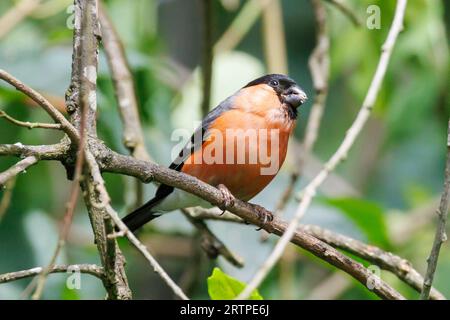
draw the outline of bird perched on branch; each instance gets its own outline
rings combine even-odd
[[[191,175],[218,188],[222,193],[225,207],[232,204],[235,197],[244,201],[250,200],[266,187],[276,175],[285,159],[289,137],[294,128],[297,115],[297,108],[308,99],[305,93],[294,81],[285,75],[269,74],[252,81],[210,111],[169,168]],[[177,209],[196,206],[211,207],[209,203],[189,193],[161,183],[153,198],[142,206],[126,216],[123,220],[130,230],[134,231],[161,214]]]

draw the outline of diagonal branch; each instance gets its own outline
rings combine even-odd
[[[8,209],[11,202],[13,192],[16,180],[14,177],[13,179],[11,179],[4,185],[3,189],[3,196],[1,197],[0,204],[0,222],[1,222],[5,215]]]
[[[382,269],[389,271],[395,275],[401,280],[420,293],[424,280],[420,273],[414,269],[411,262],[392,253],[383,250],[375,246],[366,244],[358,240],[352,238],[315,225],[300,225],[297,231],[305,232],[330,245],[336,248],[344,250],[378,266]],[[200,220],[214,220],[241,224],[245,222],[237,217],[228,213],[220,216],[221,210],[214,210],[198,209],[193,215]],[[446,299],[442,294],[434,288],[431,289],[431,298],[435,300]]]
[[[382,269],[389,271],[397,276],[401,280],[417,291],[420,292],[425,281],[418,271],[414,269],[412,265],[409,261],[389,252],[387,252],[375,246],[368,245],[360,241],[338,233],[313,225],[300,225],[298,229],[306,232],[336,248],[342,249],[376,265]],[[441,300],[445,298],[440,292],[433,288],[432,291],[432,298],[434,299]]]
[[[261,14],[263,10],[272,0],[248,0],[244,5],[231,24],[214,46],[214,53],[217,54],[223,52],[229,51],[236,47],[241,41],[251,28],[257,20]]]
[[[326,9],[320,0],[312,0],[314,10],[316,34],[316,45],[309,59],[309,68],[311,72],[312,79],[315,92],[314,102],[309,116],[305,131],[305,137],[303,143],[304,149],[298,156],[298,163],[291,175],[289,183],[279,199],[275,212],[276,214],[281,215],[285,208],[294,191],[294,187],[303,171],[307,157],[313,150],[318,134],[328,92],[329,68],[329,44],[330,42],[327,30]]]
[[[151,157],[146,150],[143,132],[139,117],[139,110],[132,76],[123,46],[111,20],[106,11],[105,7],[99,2],[99,20],[101,25],[102,37],[102,43],[104,48],[112,78],[119,109],[123,124],[123,142],[125,147],[129,149],[132,155],[141,160],[151,161]]]
[[[350,149],[363,128],[369,117],[384,78],[394,45],[399,34],[403,27],[403,19],[406,8],[407,0],[398,0],[393,21],[386,40],[382,47],[382,52],[376,70],[361,108],[357,116],[337,150],[326,164],[322,171],[311,181],[303,191],[301,200],[297,210],[286,231],[277,243],[271,254],[263,264],[248,285],[239,296],[240,299],[248,298],[253,291],[259,286],[280,258],[291,239],[294,235],[300,220],[308,208],[319,187],[333,170],[345,159]]]
[[[0,39],[6,35],[19,23],[34,11],[38,7],[42,0],[20,0],[10,9],[0,17]]]
[[[135,158],[148,161],[152,160],[145,148],[144,137],[139,117],[138,105],[136,97],[132,75],[123,46],[111,20],[107,13],[106,9],[100,2],[99,9],[99,19],[102,29],[102,41],[113,81],[117,101],[124,128],[123,137],[124,144]],[[208,0],[203,1],[205,23],[204,27],[205,43],[205,62],[203,75],[205,87],[202,105],[202,111],[207,113],[209,108],[210,100],[212,69],[212,32],[211,28],[212,24],[211,17],[212,11],[211,2]],[[231,252],[222,243],[203,222],[197,221],[189,216],[185,213],[187,218],[202,234],[206,240],[204,248],[208,254],[215,252],[220,254],[231,263],[237,266],[242,266],[242,260]],[[136,194],[142,194],[142,184],[138,182]],[[137,201],[139,206],[141,201]]]
[[[117,247],[117,242],[115,242],[115,236],[121,235],[126,236],[131,243],[140,251],[149,262],[155,271],[166,283],[174,292],[176,296],[183,300],[188,300],[188,298],[178,286],[163,269],[156,260],[149,252],[146,247],[142,244],[126,226],[119,217],[118,215],[110,205],[110,199],[105,187],[101,173],[95,158],[90,152],[86,152],[86,160],[90,173],[92,181],[88,186],[88,192],[92,194],[96,193],[97,199],[90,204],[97,210],[101,210],[105,212],[105,219],[110,220],[109,223],[113,222],[119,230],[119,233],[115,234],[113,232],[113,228],[107,229],[108,239],[113,240]]]
[[[191,193],[207,201],[213,205],[221,207],[237,215],[245,221],[260,227],[269,233],[273,233],[279,236],[284,235],[289,224],[275,217],[274,220],[265,224],[261,220],[261,214],[270,214],[270,212],[259,206],[236,199],[233,206],[224,206],[224,201],[222,193],[214,187],[199,180],[192,176],[154,164],[139,160],[126,156],[118,154],[100,144],[95,147],[97,160],[103,171],[124,174],[138,177],[141,181],[146,182],[153,180],[172,186]],[[327,244],[308,234],[303,232],[296,232],[293,238],[290,238],[291,242],[310,252],[323,260],[344,271],[365,285],[374,279],[377,284],[373,290],[379,296],[385,299],[404,299],[401,295],[363,266],[350,258],[342,254]]]
[[[2,188],[8,180],[12,179],[20,173],[23,172],[29,167],[37,163],[39,158],[35,157],[37,156],[31,155],[18,162],[10,168],[5,171],[0,173],[0,188]]]
[[[359,27],[363,25],[363,24],[361,20],[355,13],[346,3],[341,0],[324,0],[334,6],[344,14],[344,15],[348,17],[351,22],[356,26]]]
[[[430,255],[428,259],[428,265],[426,273],[425,280],[420,298],[426,301],[429,297],[432,284],[438,261],[441,245],[447,240],[446,229],[446,224],[448,213],[450,197],[450,119],[448,125],[447,150],[447,157],[445,171],[444,189],[441,198],[439,207],[437,211],[438,221],[435,236]]]

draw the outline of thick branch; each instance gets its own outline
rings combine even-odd
[[[215,188],[191,176],[168,169],[164,167],[127,156],[121,155],[113,152],[101,143],[94,141],[91,150],[93,150],[101,167],[105,171],[119,173],[136,177],[144,182],[148,182],[154,179],[162,183],[168,184],[194,194],[205,199],[215,205],[223,205],[222,193]],[[373,277],[372,273],[359,264],[341,254],[321,241],[303,232],[298,232],[291,241],[296,244],[356,278],[364,284]],[[225,209],[235,214],[245,221],[252,223],[258,226],[262,224],[255,209],[255,205],[236,200],[234,206]],[[264,226],[264,230],[280,235],[284,233],[288,223],[276,218],[273,222],[268,223]],[[375,292],[380,296],[384,298],[401,298],[401,296],[383,282],[380,288],[376,287]],[[201,214],[200,217],[204,218]]]
[[[100,279],[104,278],[103,268],[93,264],[78,264],[76,265],[54,265],[48,273],[60,273],[77,272],[89,274],[94,276]],[[25,278],[37,276],[43,272],[44,268],[40,267],[30,269],[7,273],[0,275],[0,283],[4,283],[19,280]]]
[[[72,73],[71,82],[66,94],[66,105],[71,117],[71,122],[79,129],[85,129],[90,137],[96,137],[96,89],[98,54],[99,27],[97,14],[98,10],[96,0],[75,0],[75,18],[73,44]],[[108,239],[107,234],[114,228],[105,209],[97,204],[102,202],[96,188],[96,183],[92,170],[86,169],[84,178],[80,184],[89,215],[101,261],[105,271],[104,285],[110,299],[131,299],[131,294],[124,269],[125,260],[115,239]],[[91,147],[88,143],[84,151],[86,162],[90,151]]]
[[[429,297],[432,284],[438,261],[441,245],[447,240],[446,229],[446,224],[449,206],[450,196],[450,119],[448,125],[447,150],[447,157],[445,171],[444,189],[441,198],[439,207],[437,211],[438,221],[435,236],[430,255],[428,259],[428,265],[423,288],[420,299],[427,300]]]
[[[77,128],[81,127],[82,109],[80,106],[82,96],[87,98],[88,109],[86,118],[88,134],[94,136],[96,135],[96,113],[97,109],[96,92],[97,69],[98,59],[98,38],[100,38],[100,33],[97,15],[97,0],[75,0],[75,13],[73,43],[72,70],[70,86],[66,92],[66,107],[70,117],[71,123]]]
[[[224,201],[222,194],[219,190],[191,176],[161,166],[118,154],[108,150],[106,147],[100,145],[93,149],[96,149],[98,160],[104,171],[119,173],[137,177],[143,181],[148,182],[154,179],[162,183],[184,190],[204,199],[214,205],[223,207]],[[301,247],[338,268],[346,272],[365,285],[372,279],[376,279],[379,285],[374,288],[374,292],[381,297],[387,299],[404,299],[401,295],[380,279],[375,277],[370,271],[360,264],[342,254],[327,244],[304,232],[297,232],[291,240],[295,244]],[[224,208],[248,222],[261,227],[268,232],[276,234],[280,236],[285,233],[288,223],[277,218],[270,222],[263,224],[259,217],[258,211],[268,211],[258,206],[248,203],[236,199],[234,205]]]
[[[64,143],[60,143],[51,145],[44,145],[36,146],[24,145],[19,142],[14,144],[0,144],[0,156],[13,156],[23,158],[31,156],[35,156],[39,159],[46,160],[62,160],[66,153],[68,149],[68,145]]]
[[[358,240],[349,237],[315,225],[299,225],[298,230],[307,233],[336,248],[342,249],[378,266],[382,269],[389,271],[417,291],[420,292],[424,281],[423,277],[415,270],[409,261],[375,246],[366,244]],[[221,210],[205,209],[196,209],[193,214],[197,219],[208,220],[214,220],[241,224],[245,221],[228,213],[220,216]],[[446,299],[441,293],[434,288],[431,288],[431,298],[435,300]]]
[[[90,152],[86,149],[85,153],[86,161],[89,167],[85,172],[85,177],[80,183],[94,233],[95,240],[99,253],[102,264],[105,270],[105,277],[104,286],[108,293],[108,299],[131,299],[132,295],[128,283],[124,268],[125,266],[125,259],[117,243],[116,239],[112,239],[108,238],[108,234],[112,233],[114,228],[103,201],[96,187],[102,183],[95,171],[95,165],[93,165]]]
[[[401,280],[419,292],[421,291],[424,280],[420,273],[414,269],[412,265],[409,261],[389,252],[387,252],[375,246],[369,245],[355,239],[331,231],[317,226],[309,225],[300,225],[298,229],[310,234],[334,247],[341,249],[360,257],[376,265],[382,269],[389,271],[397,276]],[[431,297],[438,300],[445,299],[445,298],[440,292],[433,288]]]

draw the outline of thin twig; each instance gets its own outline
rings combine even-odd
[[[214,205],[223,205],[223,194],[217,189],[191,176],[148,162],[115,153],[106,147],[103,143],[92,140],[90,144],[95,152],[96,159],[103,171],[111,172],[133,176],[144,182],[153,180],[184,190],[204,199]],[[380,284],[374,288],[374,292],[381,297],[387,299],[402,299],[401,295],[387,285],[358,263],[335,250],[316,238],[302,232],[297,232],[292,242],[317,256],[323,260],[344,271],[365,285],[369,279],[376,279]],[[229,219],[227,212],[225,217],[231,221],[241,223],[245,221],[261,227],[269,233],[274,233],[280,236],[284,233],[287,227],[287,223],[277,218],[263,225],[258,213],[266,210],[260,207],[257,212],[256,206],[236,199],[235,204],[226,208],[230,212],[236,214],[239,218]],[[54,148],[50,148],[51,155],[40,153],[41,157],[53,159],[60,157],[54,155]],[[20,150],[4,148],[8,151],[14,151],[12,155],[20,156]],[[0,155],[2,150],[2,145],[0,145]],[[214,217],[208,212],[208,216]],[[201,213],[195,216],[203,216]]]
[[[7,181],[15,177],[20,173],[26,172],[26,169],[31,166],[37,163],[39,158],[35,157],[37,156],[31,155],[18,162],[14,165],[5,171],[0,173],[0,189],[4,186]]]
[[[244,262],[242,258],[238,256],[228,249],[223,242],[214,235],[203,220],[196,217],[192,214],[192,210],[186,209],[182,209],[181,211],[188,220],[199,232],[202,238],[202,246],[210,258],[215,259],[219,255],[220,255],[234,266],[241,268],[244,266]]]
[[[283,253],[286,247],[294,235],[301,218],[308,208],[318,188],[325,180],[330,172],[334,170],[346,157],[348,152],[354,143],[369,117],[379,91],[398,35],[403,27],[403,19],[406,7],[407,0],[398,0],[394,18],[386,40],[382,48],[382,52],[373,78],[361,108],[355,120],[347,132],[346,136],[337,150],[326,164],[322,171],[313,179],[303,191],[301,200],[297,210],[286,231],[278,241],[272,252],[243,291],[238,297],[240,299],[246,299],[261,283],[272,269]]]
[[[236,47],[241,41],[255,23],[262,12],[263,9],[268,5],[271,0],[248,0],[238,14],[229,27],[220,38],[216,43],[214,47],[214,53],[217,54],[223,52],[229,51]]]
[[[282,4],[280,0],[271,0],[264,8],[262,14],[262,29],[265,59],[268,73],[275,73],[288,74],[288,65],[286,45],[284,26],[283,19]]]
[[[85,155],[84,154],[86,143],[88,112],[91,108],[92,103],[93,103],[89,89],[92,88],[92,81],[95,81],[92,68],[88,75],[86,70],[84,73],[85,75],[82,79],[80,85],[79,103],[81,110],[81,117],[79,131],[79,141],[76,160],[73,180],[70,193],[69,199],[66,205],[66,210],[64,215],[62,227],[59,234],[58,242],[50,261],[42,273],[38,277],[36,289],[32,297],[33,300],[40,299],[44,288],[48,273],[54,266],[61,251],[65,245],[73,218],[79,194],[81,178],[82,174]],[[82,15],[82,19],[80,27],[86,30],[85,33],[93,32],[92,21],[91,17],[86,12],[95,8],[96,3],[86,4],[85,11]],[[89,38],[86,37],[80,40],[80,47],[89,46]],[[96,54],[96,52],[87,52],[91,54]]]
[[[114,89],[123,125],[123,142],[125,147],[129,149],[132,155],[139,159],[150,161],[152,160],[146,149],[144,137],[139,117],[139,111],[132,74],[126,56],[122,43],[108,14],[104,6],[100,1],[99,6],[99,20],[101,25],[102,37],[102,41],[115,90]]]
[[[0,118],[4,118],[8,121],[16,125],[30,129],[39,128],[48,129],[52,129],[61,130],[62,126],[61,124],[40,123],[35,123],[26,121],[26,122],[18,120],[8,115],[5,111],[1,110],[0,111]]]
[[[445,171],[444,189],[441,198],[440,204],[437,211],[438,221],[435,236],[430,254],[428,260],[428,264],[424,283],[420,298],[422,300],[428,300],[433,281],[434,275],[435,274],[441,246],[447,240],[446,229],[446,224],[450,198],[450,119],[448,125],[447,150],[447,157]]]
[[[156,259],[152,256],[148,250],[134,235],[121,220],[118,215],[110,205],[110,199],[105,187],[98,165],[94,157],[90,152],[86,152],[86,161],[94,183],[90,184],[95,187],[95,191],[100,195],[99,198],[100,202],[95,205],[99,208],[104,208],[107,213],[119,229],[128,239],[144,256],[151,265],[154,270],[173,291],[175,295],[184,300],[188,300],[188,297],[183,292],[180,287],[176,284],[159,264]]]
[[[123,144],[130,152],[135,157],[143,160],[152,161],[150,154],[146,151],[145,141],[139,115],[139,109],[132,74],[123,45],[117,32],[104,6],[100,1],[99,6],[99,21],[101,26],[102,36],[102,41],[111,75],[113,81],[114,89],[123,125]],[[136,181],[133,193],[135,196],[135,208],[142,204],[143,186],[139,181]]]
[[[89,274],[94,276],[100,279],[104,279],[104,273],[103,268],[93,264],[77,264],[73,265],[54,265],[48,273],[62,273],[77,272]],[[44,268],[40,267],[24,270],[7,273],[0,275],[0,283],[5,283],[22,279],[36,276],[40,274],[44,271]]]
[[[299,225],[298,230],[307,233],[336,248],[344,250],[378,266],[383,269],[389,271],[395,275],[401,280],[420,293],[424,280],[420,273],[413,268],[411,262],[392,253],[383,250],[375,246],[366,244],[358,240],[352,238],[315,225]],[[220,216],[221,209],[211,213],[212,209],[197,209],[194,214],[197,219],[210,220],[214,220],[242,224],[243,220],[233,215],[225,216],[227,215]],[[432,287],[431,295],[432,299],[438,300],[445,299],[444,295]]]
[[[300,225],[299,229],[312,235],[336,248],[342,249],[376,265],[382,269],[390,272],[397,276],[401,280],[420,293],[424,280],[418,271],[414,269],[412,265],[409,261],[389,252],[387,252],[375,246],[368,245],[358,240],[349,237],[317,226],[309,225]],[[432,293],[432,298],[440,300],[445,298],[440,292],[433,288]]]
[[[106,9],[103,5],[99,5],[99,19],[102,29],[102,41],[111,73],[121,116],[124,127],[123,138],[124,144],[130,151],[133,156],[142,160],[151,161],[151,158],[145,148],[144,137],[140,122],[138,108],[132,75],[123,46],[111,20],[107,13]],[[204,52],[205,57],[204,74],[204,93],[202,109],[205,114],[209,111],[212,71],[212,2],[208,0],[204,0],[204,42],[205,47]],[[230,262],[238,266],[241,264],[241,260],[230,252],[208,228],[209,239],[214,243]],[[136,181],[136,206],[140,205],[142,192],[142,182]]]
[[[333,5],[339,10],[346,16],[347,16],[352,23],[356,26],[359,27],[363,25],[362,21],[361,20],[351,8],[345,3],[341,0],[324,0]]]
[[[298,156],[298,162],[291,175],[289,183],[279,200],[274,213],[281,215],[285,208],[294,191],[294,187],[303,171],[307,157],[313,150],[318,134],[328,92],[329,68],[329,38],[327,29],[326,12],[325,8],[320,0],[312,0],[314,10],[316,34],[316,45],[309,59],[309,64],[315,92],[314,102],[310,112],[305,132],[305,137],[303,143],[303,150]]]
[[[63,220],[63,225],[59,233],[58,242],[50,261],[38,278],[36,284],[36,289],[32,297],[33,300],[37,300],[41,297],[45,284],[48,275],[53,268],[62,249],[65,245],[73,218],[79,194],[79,184],[80,184],[84,160],[84,150],[86,143],[86,133],[85,127],[87,112],[84,111],[82,115],[82,120],[80,130],[80,139],[75,166],[74,176],[71,188],[69,200],[66,205],[66,209]],[[85,105],[84,110],[89,106]]]
[[[45,98],[40,94],[17,79],[5,71],[0,69],[0,78],[8,83],[29,97],[44,109],[50,116],[55,122],[61,124],[62,128],[61,129],[68,135],[72,142],[76,145],[79,141],[79,137],[77,132],[73,125]]]

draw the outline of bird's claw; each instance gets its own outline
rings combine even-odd
[[[262,222],[261,226],[257,229],[256,230],[258,231],[262,229],[267,223],[273,221],[273,213],[262,207],[258,205],[254,204],[253,203],[253,207],[258,215],[258,217]]]
[[[220,183],[217,187],[222,194],[222,198],[223,200],[221,205],[219,208],[223,210],[221,214],[219,215],[223,215],[228,207],[232,207],[234,205],[235,199],[235,198],[225,185],[221,184]]]

